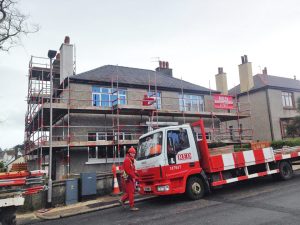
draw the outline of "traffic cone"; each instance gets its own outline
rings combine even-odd
[[[120,189],[119,187],[116,173],[116,169],[117,169],[114,163],[112,166],[112,172],[114,177],[113,184],[113,190],[112,195],[120,195],[121,191],[120,193]]]

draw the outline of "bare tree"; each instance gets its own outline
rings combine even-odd
[[[34,33],[38,31],[40,27],[37,25],[27,23],[28,16],[20,12],[16,7],[18,0],[0,0],[0,51],[8,51],[10,48],[20,44],[21,37],[30,33]]]

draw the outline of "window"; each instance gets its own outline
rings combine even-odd
[[[93,159],[97,158],[97,147],[89,147],[88,149],[88,153],[89,159]]]
[[[116,146],[116,158],[120,158],[118,157],[123,158],[124,158],[126,154],[126,146],[124,146],[122,147],[124,148],[120,147],[119,152]]]
[[[88,149],[89,161],[94,160],[101,159],[105,159],[107,154],[107,146],[94,146],[92,147],[88,147]]]
[[[167,139],[168,137],[167,144],[167,149],[168,163],[171,164],[176,164],[176,157],[177,153],[190,147],[189,141],[187,133],[187,130],[182,128],[178,130],[169,130],[167,134]]]
[[[161,109],[161,92],[158,92],[148,91],[148,97],[156,97],[156,100],[154,104],[153,104],[156,108],[157,109]]]
[[[141,160],[154,157],[159,155],[161,154],[162,146],[162,140],[163,134],[162,132],[158,132],[153,134],[152,134],[145,137],[139,140],[139,143],[137,153],[137,160]]]
[[[88,134],[88,141],[102,141],[125,140],[133,140],[133,134],[129,132],[119,132],[119,136],[118,133],[113,134],[112,132],[106,132],[108,133],[102,132],[91,132],[89,133]]]
[[[176,130],[168,131],[167,138],[168,136],[168,147],[173,148],[173,152],[174,150],[177,154],[180,151],[184,150],[190,147],[189,141],[188,139],[187,130],[185,129],[178,129],[180,130]]]
[[[106,146],[100,146],[96,147],[97,149],[98,155],[97,153],[98,159],[105,158],[106,158],[107,153],[106,149],[107,150]]]
[[[96,133],[88,133],[88,141],[96,141]]]
[[[204,110],[204,97],[199,95],[195,95],[183,94],[185,95],[179,94],[179,100],[180,110],[183,111],[201,112],[205,111]]]
[[[113,159],[118,160],[118,158],[124,158],[124,157],[126,153],[126,146],[125,146],[118,151],[117,146],[94,146],[92,147],[88,147],[88,162],[91,163],[105,163],[107,159],[107,161],[113,162]]]
[[[293,93],[291,92],[282,92],[282,101],[283,107],[293,108],[294,107],[293,100]]]
[[[99,132],[98,134],[97,132],[97,140],[107,140],[107,134],[103,132]]]
[[[291,133],[289,134],[288,132],[289,128],[288,128],[290,125],[294,125],[295,123],[295,118],[280,118],[280,122],[281,134],[282,138],[294,137],[292,138],[296,137],[300,136],[300,135],[297,131],[296,127],[292,126],[290,128],[291,129],[290,131]]]
[[[104,88],[96,86],[93,86],[92,89],[92,94],[93,106],[111,107],[113,105],[117,104],[127,104],[126,91],[127,90],[119,90],[118,93],[115,89],[109,88]],[[118,97],[118,102],[117,100]]]

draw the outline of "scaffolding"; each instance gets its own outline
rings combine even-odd
[[[239,128],[235,129],[222,128],[222,124],[235,120],[239,120],[250,116],[250,107],[245,103],[238,102],[234,109],[226,111],[214,109],[214,104],[210,94],[210,99],[203,98],[191,99],[190,93],[182,86],[176,95],[165,95],[157,84],[156,71],[153,78],[149,75],[148,89],[133,89],[124,87],[124,85],[119,83],[118,66],[111,78],[111,84],[105,86],[95,84],[87,90],[68,77],[60,84],[59,65],[59,59],[54,59],[53,80],[54,85],[52,106],[53,110],[53,136],[52,143],[55,152],[60,153],[60,159],[63,163],[64,173],[68,178],[70,174],[70,150],[78,148],[88,148],[88,156],[92,161],[95,157],[105,164],[121,162],[128,147],[137,145],[139,137],[146,132],[160,127],[185,123],[194,121],[200,118],[206,119],[207,123],[206,132],[209,142],[245,143],[250,141],[252,136],[252,129]],[[32,56],[29,64],[27,106],[27,112],[25,118],[25,149],[29,160],[36,160],[40,169],[48,165],[47,154],[49,150],[50,108],[50,76],[49,59]]]

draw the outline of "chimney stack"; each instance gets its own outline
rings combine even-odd
[[[165,61],[159,61],[159,67],[157,68],[156,69],[157,72],[160,72],[168,76],[171,76],[172,78],[172,69],[169,68],[169,62]]]
[[[265,66],[262,72],[264,76],[265,75],[268,75],[267,70],[267,68]]]
[[[61,45],[60,50],[60,56],[59,54],[60,62],[60,83],[62,83],[66,77],[72,76],[73,74],[74,69],[73,66],[73,45],[70,44],[70,38],[69,36],[65,36],[64,43]]]
[[[226,95],[228,94],[227,75],[227,74],[223,72],[223,68],[221,67],[219,67],[218,70],[218,74],[215,75],[216,85],[217,91],[218,91],[222,92],[220,93]]]
[[[252,63],[250,62],[248,62],[248,58],[247,55],[243,55],[245,56],[241,56],[242,62],[243,63],[239,65],[239,69],[240,85],[240,91],[241,93],[249,91],[254,85],[252,70]]]

